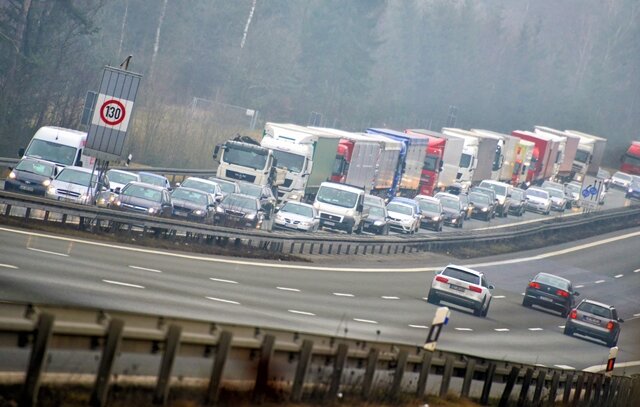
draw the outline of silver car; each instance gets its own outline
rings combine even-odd
[[[318,230],[319,226],[319,216],[316,209],[311,205],[295,201],[286,201],[283,206],[276,210],[274,221],[274,227],[286,229],[298,230],[308,232],[314,232]]]
[[[540,188],[534,187],[530,187],[525,192],[526,206],[526,210],[538,212],[549,215],[551,208],[551,200],[549,194],[546,190]]]
[[[565,194],[563,190],[549,187],[543,188],[548,192],[551,202],[551,209],[557,211],[564,212],[567,206],[567,200]]]
[[[595,301],[585,299],[574,309],[570,311],[565,324],[564,334],[571,336],[576,333],[595,338],[604,341],[608,347],[613,347],[617,345],[620,332],[620,323],[624,322],[618,315],[615,307]]]
[[[46,193],[46,197],[62,201],[67,201],[82,204],[87,204],[92,205],[96,200],[99,194],[107,191],[109,187],[108,177],[104,177],[102,182],[97,182],[97,171],[95,174],[91,169],[73,166],[69,166],[63,168],[51,182],[48,187]]]
[[[444,301],[463,306],[473,309],[474,315],[483,317],[487,316],[492,296],[490,290],[494,289],[494,286],[488,283],[483,273],[466,267],[452,265],[448,265],[440,272],[434,276],[428,296],[428,302],[437,305],[442,301]]]

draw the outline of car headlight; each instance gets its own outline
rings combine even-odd
[[[628,191],[628,193],[632,193],[633,191],[633,189],[629,188]]]
[[[9,174],[9,178],[11,179],[15,179],[16,177],[16,175],[14,171],[11,171]]]
[[[224,213],[224,209],[222,207],[218,206],[217,205],[215,209],[216,213]]]
[[[374,225],[377,226],[381,226],[385,223],[383,221],[379,220],[375,221],[374,220]]]
[[[293,193],[291,194],[290,194],[288,198],[289,200],[293,200],[297,201],[300,200],[300,195],[297,193]]]
[[[55,195],[57,191],[55,187],[51,186],[49,186],[47,190],[47,193],[53,195]]]
[[[355,213],[355,210],[353,209],[348,209],[345,214],[348,217],[353,217]]]
[[[89,195],[87,194],[81,194],[78,198],[79,201],[87,201],[89,199]]]
[[[245,215],[245,218],[249,220],[254,220],[256,218],[256,214],[254,213],[250,213]]]
[[[107,202],[106,201],[103,197],[100,197],[97,201],[97,202],[99,205],[103,205]]]
[[[196,216],[200,216],[204,215],[204,211],[199,209],[195,210],[193,212]]]
[[[440,216],[435,216],[431,219],[434,221],[438,221],[440,220]]]
[[[310,227],[312,224],[312,222],[306,221],[301,221],[300,224],[304,227]]]
[[[51,180],[49,179],[47,179],[43,181],[42,184],[42,185],[46,187],[50,186],[51,182]]]
[[[486,208],[482,208],[482,212],[487,212],[488,210],[488,208],[484,207]]]
[[[114,203],[116,206],[121,206],[121,204],[122,204],[120,200],[115,200]]]
[[[148,211],[149,214],[153,214],[156,213],[156,209],[154,208],[149,208]]]

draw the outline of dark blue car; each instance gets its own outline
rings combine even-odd
[[[625,195],[626,199],[640,199],[640,177],[634,177],[629,186]]]
[[[56,165],[52,162],[26,157],[19,161],[15,168],[14,167],[5,181],[4,188],[7,191],[11,191],[32,194],[41,196],[45,196],[46,191],[56,174]]]

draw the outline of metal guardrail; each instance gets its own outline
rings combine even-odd
[[[180,371],[181,378],[194,377],[206,380],[206,399],[209,406],[217,402],[222,388],[231,383],[248,385],[255,403],[261,401],[270,388],[276,388],[290,401],[312,400],[333,401],[342,395],[351,398],[391,401],[410,394],[422,400],[428,392],[427,380],[434,382],[428,388],[441,396],[455,392],[464,397],[475,398],[486,406],[491,398],[500,397],[500,406],[516,398],[519,405],[553,404],[558,399],[565,405],[636,406],[640,404],[640,380],[622,376],[608,377],[602,374],[502,361],[444,351],[426,352],[421,346],[355,339],[237,325],[119,312],[12,303],[2,303],[0,307],[0,341],[5,349],[30,352],[20,396],[20,405],[34,405],[43,373],[68,373],[77,378],[81,373],[93,375],[94,383],[91,393],[91,405],[106,406],[110,383],[116,373],[121,384],[124,376],[133,377],[136,373],[125,374],[128,362],[142,356],[154,367],[147,355],[153,355],[160,361],[153,394],[154,403],[163,404],[167,401],[176,364],[185,358],[192,371]],[[71,350],[83,354],[93,362],[86,373],[76,357],[71,365],[54,366],[59,353]],[[462,378],[462,384],[452,386],[452,378]],[[0,371],[6,371],[7,367],[0,360]],[[99,352],[99,365],[94,365]]]
[[[347,255],[362,255],[373,254],[384,255],[412,253],[418,251],[439,251],[471,246],[478,247],[483,244],[512,243],[515,238],[523,239],[560,233],[568,234],[587,226],[594,228],[616,225],[631,226],[640,223],[640,206],[625,207],[573,216],[552,218],[529,224],[508,226],[499,229],[447,232],[419,237],[413,236],[357,236],[342,234],[317,234],[303,235],[294,232],[236,229],[200,224],[181,220],[151,217],[145,215],[95,207],[0,191],[0,204],[5,204],[4,217],[8,216],[15,207],[26,208],[24,219],[30,219],[33,210],[45,211],[44,219],[48,221],[51,213],[61,214],[63,223],[71,216],[81,218],[80,227],[98,233],[106,231],[105,225],[110,225],[109,231],[119,233],[133,234],[136,226],[142,230],[140,237],[145,239],[149,231],[167,238],[174,238],[179,233],[201,242],[232,243],[288,255],[308,254]]]

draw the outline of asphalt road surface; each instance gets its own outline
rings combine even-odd
[[[434,270],[457,260],[427,255],[385,260],[374,269],[360,267],[353,258],[341,267],[293,263],[242,260],[155,250],[50,235],[0,226],[0,299],[47,304],[77,306],[167,315],[205,320],[279,328],[371,340],[375,339],[421,345],[436,308],[425,300]],[[522,307],[522,294],[529,279],[541,270],[568,277],[583,297],[614,304],[625,321],[619,341],[618,364],[640,361],[640,272],[640,227],[545,249],[460,262],[483,270],[496,287],[488,318],[474,317],[470,311],[452,306],[451,320],[442,333],[438,348],[500,359],[580,369],[606,362],[608,348],[600,341],[562,335],[563,319],[556,313]]]

